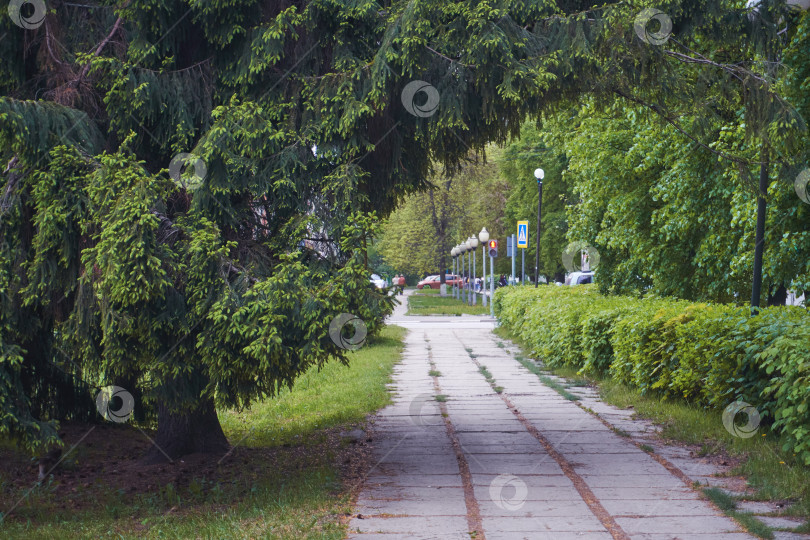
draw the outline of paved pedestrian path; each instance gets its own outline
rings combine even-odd
[[[494,323],[481,317],[404,317],[404,308],[398,308],[391,321],[409,328],[404,355],[394,376],[395,402],[381,411],[374,422],[374,466],[369,472],[357,502],[356,517],[349,522],[350,538],[367,539],[521,539],[636,539],[731,540],[752,538],[689,487],[687,478],[647,454],[592,415],[544,384],[511,356],[492,332]]]

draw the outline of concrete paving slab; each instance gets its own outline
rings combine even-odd
[[[461,477],[457,473],[451,474],[434,474],[430,475],[424,474],[400,474],[393,477],[391,474],[379,473],[374,472],[366,478],[364,484],[368,486],[373,486],[377,485],[382,486],[409,487],[462,487]]]
[[[533,444],[506,444],[494,446],[495,445],[485,445],[471,444],[463,445],[462,449],[467,454],[530,454],[547,455],[547,451],[535,443]]]
[[[779,512],[783,509],[771,502],[761,501],[737,501],[737,510],[750,513],[762,514]]]
[[[361,540],[444,540],[445,537],[438,535],[433,535],[422,533],[399,534],[395,533],[350,533],[347,538]],[[465,534],[452,535],[448,538],[455,540],[469,540],[469,533],[463,533]]]
[[[667,474],[658,474],[654,475],[646,474],[625,474],[621,475],[587,474],[580,475],[590,488],[604,487],[611,488],[619,487],[628,488],[663,488],[682,487],[685,485],[677,478]]]
[[[386,461],[377,467],[382,473],[391,475],[404,473],[408,475],[452,475],[459,474],[459,470],[457,461],[448,461],[446,462],[432,462],[428,461],[405,463],[394,463]]]
[[[655,487],[642,488],[638,487],[599,487],[591,485],[590,488],[594,495],[600,499],[604,505],[604,500],[619,499],[660,500],[687,500],[700,499],[699,494],[693,490],[685,487],[671,487],[667,488]]]
[[[445,486],[416,487],[408,486],[367,486],[358,497],[358,502],[366,500],[426,500],[459,498],[463,499],[464,493],[462,486],[455,486],[451,487]]]
[[[533,531],[524,533],[512,531],[507,532],[487,530],[486,535],[487,540],[612,540],[613,537],[607,532],[559,532],[561,531],[547,532]]]
[[[524,494],[515,502],[526,501],[549,501],[557,503],[582,502],[582,497],[569,480],[570,485],[537,485],[531,482],[530,477],[520,477],[527,485]],[[493,495],[493,485],[491,481],[489,482],[482,482],[474,486],[474,490],[475,496],[480,506],[494,499],[498,500],[498,492],[496,488]],[[503,494],[509,498],[514,498],[515,492]]]
[[[754,537],[744,533],[708,533],[704,534],[698,533],[651,533],[647,534],[635,534],[632,536],[633,540],[750,540]]]
[[[576,517],[590,514],[590,508],[581,500],[552,501],[546,500],[529,500],[521,501],[519,509],[517,504],[507,505],[497,499],[493,500],[489,499],[479,499],[479,506],[482,517],[526,517],[530,518],[555,517]],[[507,501],[511,499],[507,497]]]
[[[599,520],[594,515],[582,515],[575,517],[547,517],[537,518],[515,517],[490,517],[485,520],[484,527],[485,531],[500,532],[539,533],[546,532],[571,532],[575,533],[586,532],[605,532],[606,530]]]
[[[644,460],[633,461],[607,460],[596,463],[590,463],[586,461],[587,457],[594,456],[594,454],[582,454],[572,456],[572,463],[577,473],[583,476],[590,475],[608,475],[621,476],[633,474],[643,474],[652,476],[659,475],[672,475],[662,465],[645,457]]]
[[[638,449],[633,443],[618,441],[604,444],[583,444],[563,442],[555,445],[555,448],[563,454],[624,454]]]
[[[791,529],[796,528],[805,523],[805,520],[800,518],[784,516],[756,516],[758,520],[762,521],[763,523],[772,528],[787,529]]]
[[[810,534],[803,534],[791,532],[783,531],[774,531],[774,540],[806,540],[810,539]]]
[[[469,540],[469,536],[466,518],[462,516],[444,516],[436,517],[414,516],[402,516],[382,517],[375,516],[362,519],[352,519],[349,530],[353,532],[384,533],[395,533],[413,535],[424,534],[424,531],[429,530],[431,535],[439,537],[446,537],[454,535],[458,538],[465,536]]]
[[[647,516],[651,515],[662,516],[717,516],[717,511],[700,499],[684,500],[654,498],[656,499],[602,499],[601,502],[605,509],[613,516]]]
[[[717,516],[688,516],[678,517],[657,515],[653,517],[615,517],[616,521],[626,533],[632,536],[637,534],[664,533],[683,535],[684,534],[696,534],[741,532],[738,526],[729,518]]]
[[[378,515],[382,514],[391,515],[426,516],[448,516],[452,515],[465,516],[467,511],[463,496],[453,498],[409,500],[380,500],[362,499],[357,501],[355,511],[364,515]]]

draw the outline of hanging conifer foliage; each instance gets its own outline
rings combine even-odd
[[[772,18],[755,18],[729,1],[674,1],[662,6],[681,45],[666,48],[641,39],[633,26],[641,6],[612,3],[506,1],[493,5],[466,1],[257,1],[205,2],[130,0],[121,2],[49,3],[41,21],[25,10],[0,22],[0,151],[3,159],[0,281],[0,429],[33,450],[56,439],[53,420],[93,416],[91,389],[108,383],[130,387],[145,420],[157,418],[159,448],[148,460],[198,451],[217,452],[228,447],[216,417],[215,406],[243,406],[292,384],[298,374],[333,357],[346,361],[349,355],[329,338],[329,324],[340,312],[359,316],[374,333],[392,302],[369,287],[364,253],[378,217],[388,214],[405,195],[424,188],[433,162],[453,171],[465,154],[518,135],[521,123],[551,106],[586,93],[599,99],[620,96],[648,104],[673,122],[679,109],[722,89],[712,84],[695,85],[693,48],[713,58],[707,69],[754,73],[757,53],[778,46],[776,14],[792,21],[783,3],[760,8]],[[767,80],[722,82],[723,88],[734,85],[745,104],[772,95]],[[740,50],[744,58],[723,57],[724,51]]]

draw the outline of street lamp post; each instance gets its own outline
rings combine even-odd
[[[458,300],[462,300],[461,299],[463,295],[464,285],[464,250],[460,243],[456,247],[456,251],[458,254],[458,278],[459,282],[456,287],[458,290]]]
[[[459,276],[459,282],[457,285],[457,299],[460,300],[462,299],[463,291],[463,254],[464,252],[460,243],[456,247],[458,262],[457,267]]]
[[[485,308],[487,306],[486,283],[486,255],[487,243],[489,239],[489,234],[485,226],[478,234],[478,238],[481,244],[482,248],[482,275],[483,273],[482,290],[483,293],[482,298],[482,303]]]
[[[474,235],[470,237],[470,246],[473,253],[473,261],[472,282],[472,301],[470,305],[474,306],[476,302],[475,285],[475,273],[478,272],[478,265],[476,260],[478,251],[478,239]]]
[[[455,248],[452,248],[450,252],[452,260],[452,274],[455,278],[456,272],[456,261]],[[455,286],[453,285],[453,286],[452,294],[455,299]]]
[[[459,298],[459,273],[460,275],[459,260],[460,252],[457,246],[454,249],[456,265],[456,269],[454,274],[455,276],[454,288],[456,300]]]
[[[466,246],[463,242],[459,244],[459,248],[461,255],[461,275],[462,281],[460,291],[460,300],[466,302],[466,285],[465,281],[466,277],[466,261],[465,257],[466,253]]]
[[[539,282],[539,245],[541,225],[542,207],[542,180],[544,177],[544,173],[543,169],[539,168],[534,171],[534,174],[537,180],[538,190],[538,210],[536,232],[536,249],[535,272],[535,287],[537,287]]]
[[[461,251],[458,245],[454,247],[456,254],[456,282],[455,287],[456,295],[456,299],[460,299],[460,279],[461,269],[460,265],[461,259],[460,260],[461,255]]]
[[[463,242],[464,247],[467,254],[466,269],[466,283],[465,288],[466,292],[465,301],[468,305],[471,303],[470,279],[471,259],[471,253],[470,255],[471,247],[470,243],[469,238]]]
[[[490,314],[494,319],[494,260],[491,254],[490,257]]]

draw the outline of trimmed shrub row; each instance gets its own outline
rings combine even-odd
[[[607,376],[647,393],[655,393],[663,398],[676,396],[703,407],[721,409],[737,399],[757,407],[763,420],[786,441],[784,449],[793,452],[810,466],[810,311],[800,307],[770,307],[752,317],[748,308],[656,298],[636,298],[600,295],[594,286],[547,287],[506,287],[498,290],[495,297],[495,310],[500,322],[532,348],[532,353],[553,367],[571,366],[579,369],[580,373]]]

